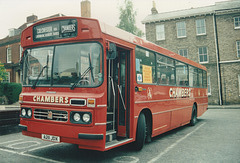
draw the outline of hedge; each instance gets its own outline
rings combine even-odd
[[[3,96],[4,94],[4,87],[2,83],[0,83],[0,96]]]
[[[19,94],[21,93],[22,89],[22,85],[19,83],[0,83],[0,96],[6,95],[5,96],[7,97],[9,105],[10,104],[12,104],[18,101],[19,99]]]

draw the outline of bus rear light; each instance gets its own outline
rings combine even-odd
[[[21,108],[20,117],[23,118],[31,118],[32,116],[32,109],[30,108]]]

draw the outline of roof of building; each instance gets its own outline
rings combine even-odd
[[[206,15],[215,13],[219,11],[225,10],[240,9],[240,0],[229,0],[231,1],[216,2],[215,5],[208,6],[204,7],[194,8],[182,10],[173,11],[169,12],[154,14],[149,15],[141,22],[144,24],[153,22],[164,21],[174,19],[190,17],[195,16]]]
[[[59,13],[48,17],[47,17],[40,19],[35,20],[31,22],[27,22],[23,24],[18,28],[16,29],[20,31],[17,35],[18,36],[21,36],[21,32],[26,28],[32,24],[43,20],[55,17],[57,17],[66,16],[60,13]],[[10,40],[11,36],[10,38],[8,34],[5,38],[0,39],[0,46],[7,44],[8,44],[9,40],[9,38],[11,43],[11,38]],[[19,40],[19,38],[17,37],[18,42]],[[6,44],[1,44],[4,42]],[[15,38],[14,36],[13,38]]]

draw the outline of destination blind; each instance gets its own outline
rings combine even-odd
[[[76,37],[77,35],[77,20],[73,19],[68,19],[66,20],[50,22],[38,25],[33,27],[33,41],[37,42],[38,41],[43,41],[59,39],[66,38]]]

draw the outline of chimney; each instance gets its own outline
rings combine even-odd
[[[158,12],[156,8],[156,4],[154,0],[153,2],[153,9],[152,7],[151,11],[153,15],[158,14]]]
[[[35,15],[30,15],[32,16],[28,16],[27,19],[27,23],[32,23],[38,20],[38,17]]]
[[[85,0],[81,2],[81,17],[83,17],[90,18],[91,16],[91,2],[87,0]]]

